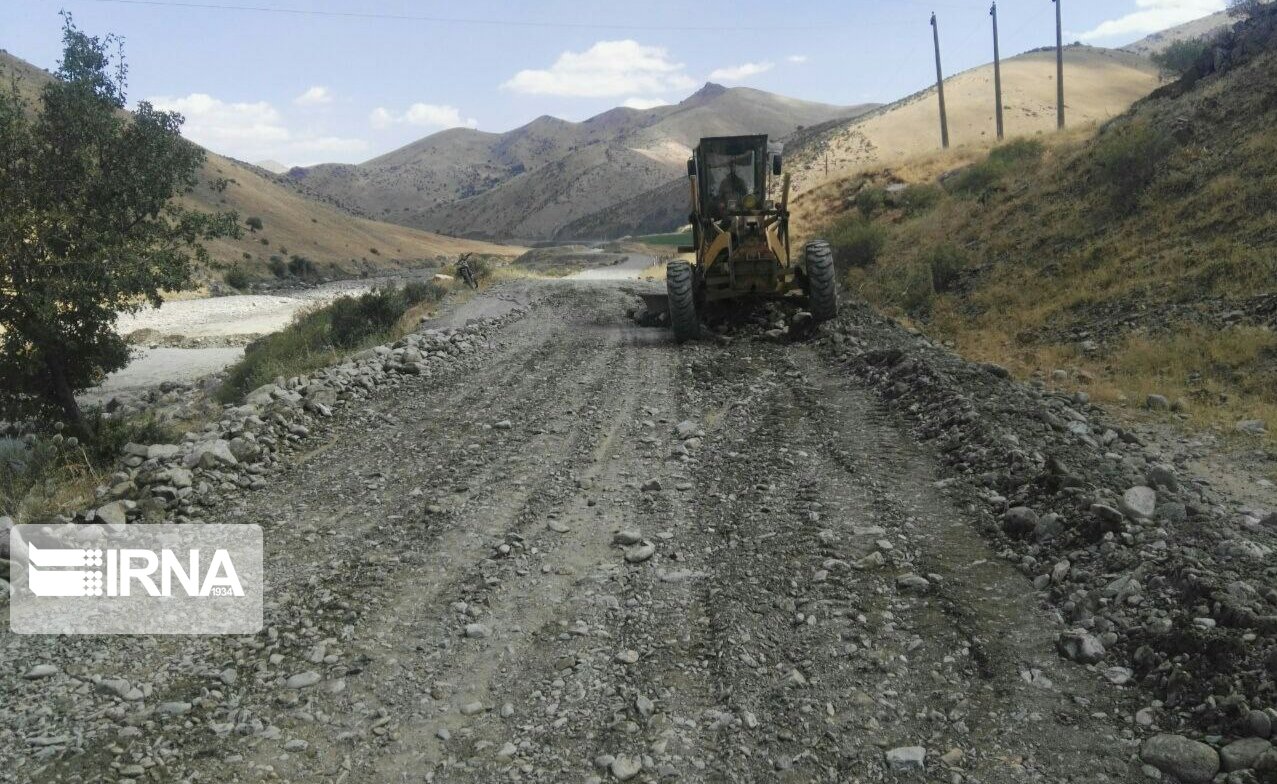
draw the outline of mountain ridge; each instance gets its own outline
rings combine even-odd
[[[426,230],[476,238],[538,240],[560,238],[568,225],[661,187],[680,174],[692,146],[701,136],[765,133],[779,139],[806,125],[855,116],[874,108],[873,104],[844,107],[799,100],[745,87],[732,88],[709,82],[678,103],[642,110],[619,106],[576,123],[546,115],[502,134],[461,128],[442,131],[360,164],[324,164],[289,171],[295,187],[361,215]]]

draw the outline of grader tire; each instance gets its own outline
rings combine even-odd
[[[804,250],[806,263],[806,287],[810,311],[817,322],[833,320],[837,315],[837,294],[835,268],[832,250],[825,240],[814,240],[807,243]]]
[[[683,261],[672,261],[667,266],[667,291],[669,303],[670,322],[676,341],[683,342],[696,339],[700,330],[699,319],[696,311],[694,289],[694,274],[690,264]]]

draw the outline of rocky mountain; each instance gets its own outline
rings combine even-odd
[[[1227,11],[1221,11],[1184,24],[1155,33],[1126,46],[1122,50],[1146,56],[1150,56],[1161,52],[1177,41],[1195,40],[1220,33],[1237,21]]]
[[[444,131],[359,165],[324,165],[290,170],[289,176],[303,190],[362,215],[414,227],[472,237],[537,239],[568,238],[568,227],[590,227],[601,236],[614,234],[615,222],[600,215],[621,204],[667,185],[680,175],[692,147],[701,136],[758,132],[783,138],[801,127],[860,114],[873,106],[841,107],[801,101],[747,88],[728,88],[710,83],[680,103],[646,110],[619,107],[579,123],[545,116],[503,135],[462,128]]]
[[[293,256],[302,256],[319,266],[327,274],[346,276],[388,269],[468,251],[516,256],[521,250],[468,240],[463,240],[355,216],[300,194],[270,173],[264,164],[253,166],[209,152],[198,187],[186,197],[193,206],[209,210],[235,210],[243,218],[259,217],[264,227],[258,231],[245,230],[243,238],[218,240],[208,245],[214,267],[198,271],[201,277],[210,281],[220,278],[224,270],[241,265],[251,277],[270,277],[268,266],[273,255],[286,261]],[[0,80],[17,79],[21,94],[34,104],[41,86],[53,77],[46,71],[0,49]],[[220,191],[211,186],[218,180],[227,180],[227,187]]]

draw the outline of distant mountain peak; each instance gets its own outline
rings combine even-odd
[[[710,82],[706,82],[706,84],[690,96],[682,101],[682,105],[694,102],[701,102],[710,100],[728,92],[728,88],[720,84]]]

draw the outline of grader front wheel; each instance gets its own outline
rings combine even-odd
[[[699,335],[700,327],[695,305],[694,282],[694,273],[691,265],[684,261],[672,261],[667,266],[667,288],[671,328],[677,341],[682,342],[695,339]]]

